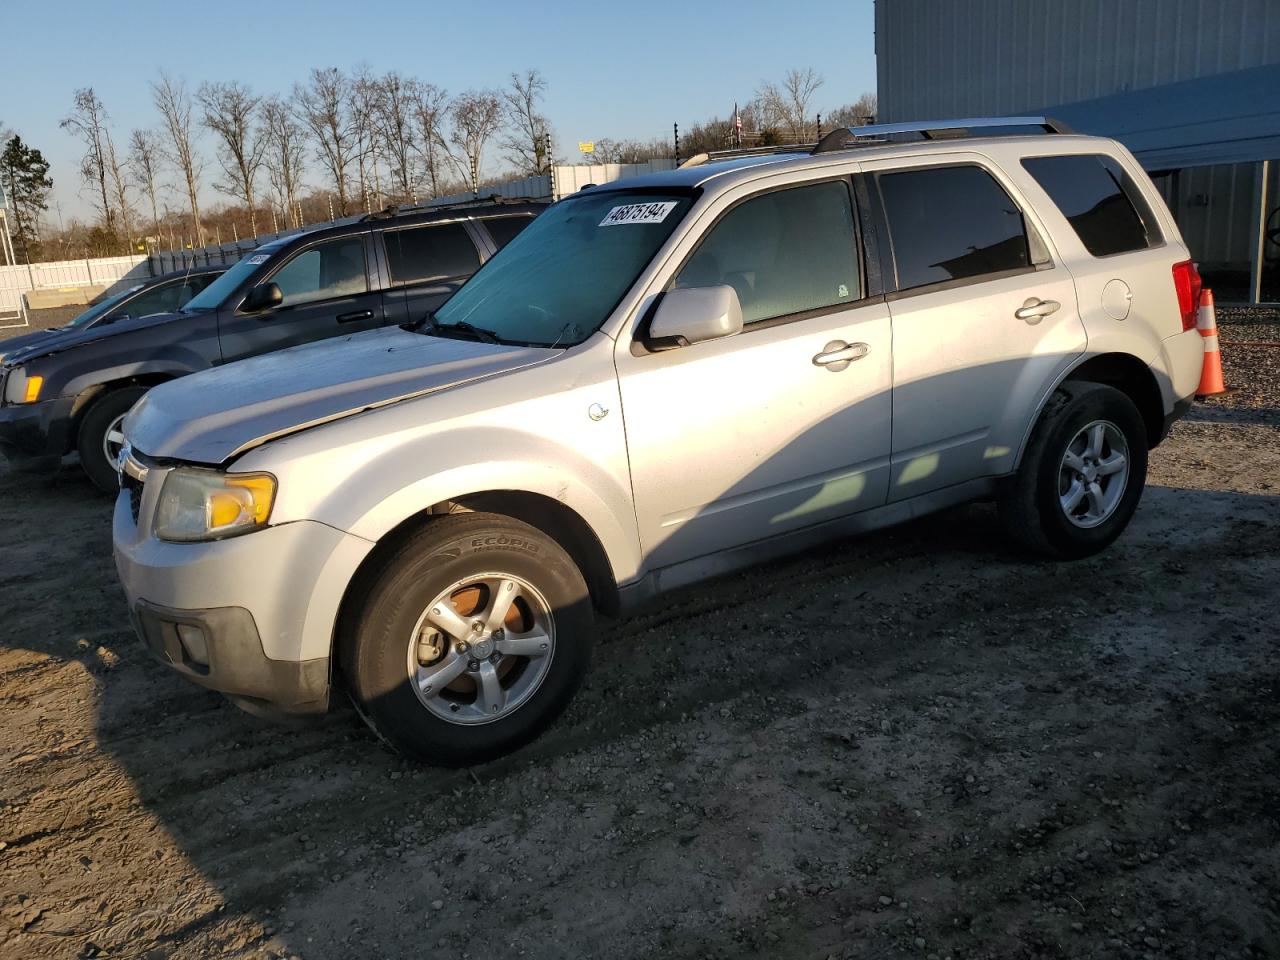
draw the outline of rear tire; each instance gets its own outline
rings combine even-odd
[[[113,493],[118,490],[117,460],[119,447],[123,440],[122,433],[117,437],[123,418],[146,392],[144,387],[128,387],[110,391],[93,402],[81,421],[77,437],[77,448],[83,469],[93,483],[104,492]]]
[[[1083,558],[1103,550],[1121,534],[1132,518],[1144,489],[1148,459],[1148,437],[1142,417],[1130,398],[1113,387],[1086,381],[1067,381],[1054,392],[1036,424],[1018,470],[999,502],[999,516],[1008,534],[1022,546],[1038,554],[1059,559]]]
[[[352,701],[369,726],[394,748],[432,764],[464,767],[505,754],[532,740],[563,712],[587,670],[593,638],[593,613],[585,580],[571,559],[554,540],[527,524],[494,514],[466,513],[435,518],[389,553],[356,587],[363,599],[343,616],[338,638],[341,667]]]

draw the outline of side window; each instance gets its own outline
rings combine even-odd
[[[877,177],[896,265],[899,289],[1028,268],[1032,265],[1028,237],[1021,211],[991,174],[975,165],[921,168],[895,173],[883,173]]]
[[[125,313],[133,318],[137,318],[175,311],[181,306],[180,295],[183,284],[179,281],[161,285],[145,292],[123,306],[119,313]]]
[[[1048,194],[1070,224],[1089,253],[1098,257],[1148,248],[1159,235],[1135,185],[1114,159],[1099,154],[1025,158],[1022,165]],[[1147,211],[1145,218],[1139,209]]]
[[[479,255],[464,227],[459,222],[421,227],[386,231],[384,237],[392,281],[398,284],[427,280],[468,276],[479,267]]]
[[[519,216],[515,217],[489,218],[482,221],[494,242],[495,246],[500,250],[525,228],[531,223],[533,218],[528,216]]]
[[[308,248],[296,255],[268,279],[279,285],[284,297],[282,306],[291,306],[368,292],[364,237],[354,236],[327,241]]]
[[[745,324],[858,300],[862,294],[849,185],[840,180],[770,192],[748,200],[730,210],[711,230],[675,279],[677,288],[729,284],[736,289],[742,307]]]

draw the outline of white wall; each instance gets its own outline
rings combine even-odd
[[[52,288],[104,284],[109,287],[124,286],[119,281],[136,282],[152,276],[146,256],[128,256],[81,260],[59,261],[0,267],[0,316],[11,316],[21,311],[21,297],[26,291],[38,288]]]

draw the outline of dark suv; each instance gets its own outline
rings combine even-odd
[[[0,367],[0,451],[27,467],[52,466],[74,449],[85,471],[101,489],[114,491],[123,417],[145,391],[155,384],[217,365],[311,341],[423,318],[437,308],[481,265],[545,208],[536,202],[479,202],[445,208],[380,213],[331,225],[265,244],[232,266],[175,312],[122,320],[3,351]]]

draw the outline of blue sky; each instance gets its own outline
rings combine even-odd
[[[647,138],[668,134],[673,120],[687,125],[714,114],[727,115],[735,99],[746,100],[763,79],[778,79],[791,67],[813,66],[827,79],[814,104],[828,110],[875,89],[872,0],[799,0],[725,3],[669,2],[438,3],[383,0],[287,0],[207,6],[145,0],[112,3],[47,1],[10,3],[4,17],[6,70],[0,85],[0,121],[46,154],[64,218],[89,216],[89,209],[76,168],[83,148],[57,124],[69,109],[74,88],[93,85],[109,111],[119,147],[132,128],[157,125],[148,83],[162,69],[185,79],[192,90],[203,80],[239,79],[260,92],[286,92],[315,65],[349,69],[364,62],[377,72],[395,69],[455,91],[503,84],[511,71],[537,67],[549,82],[545,110],[553,126],[559,155],[575,154],[578,139]],[[208,157],[203,194],[212,202],[213,144],[205,136],[202,151]],[[183,200],[175,191],[168,202],[179,209]],[[51,201],[48,221],[58,223]]]

